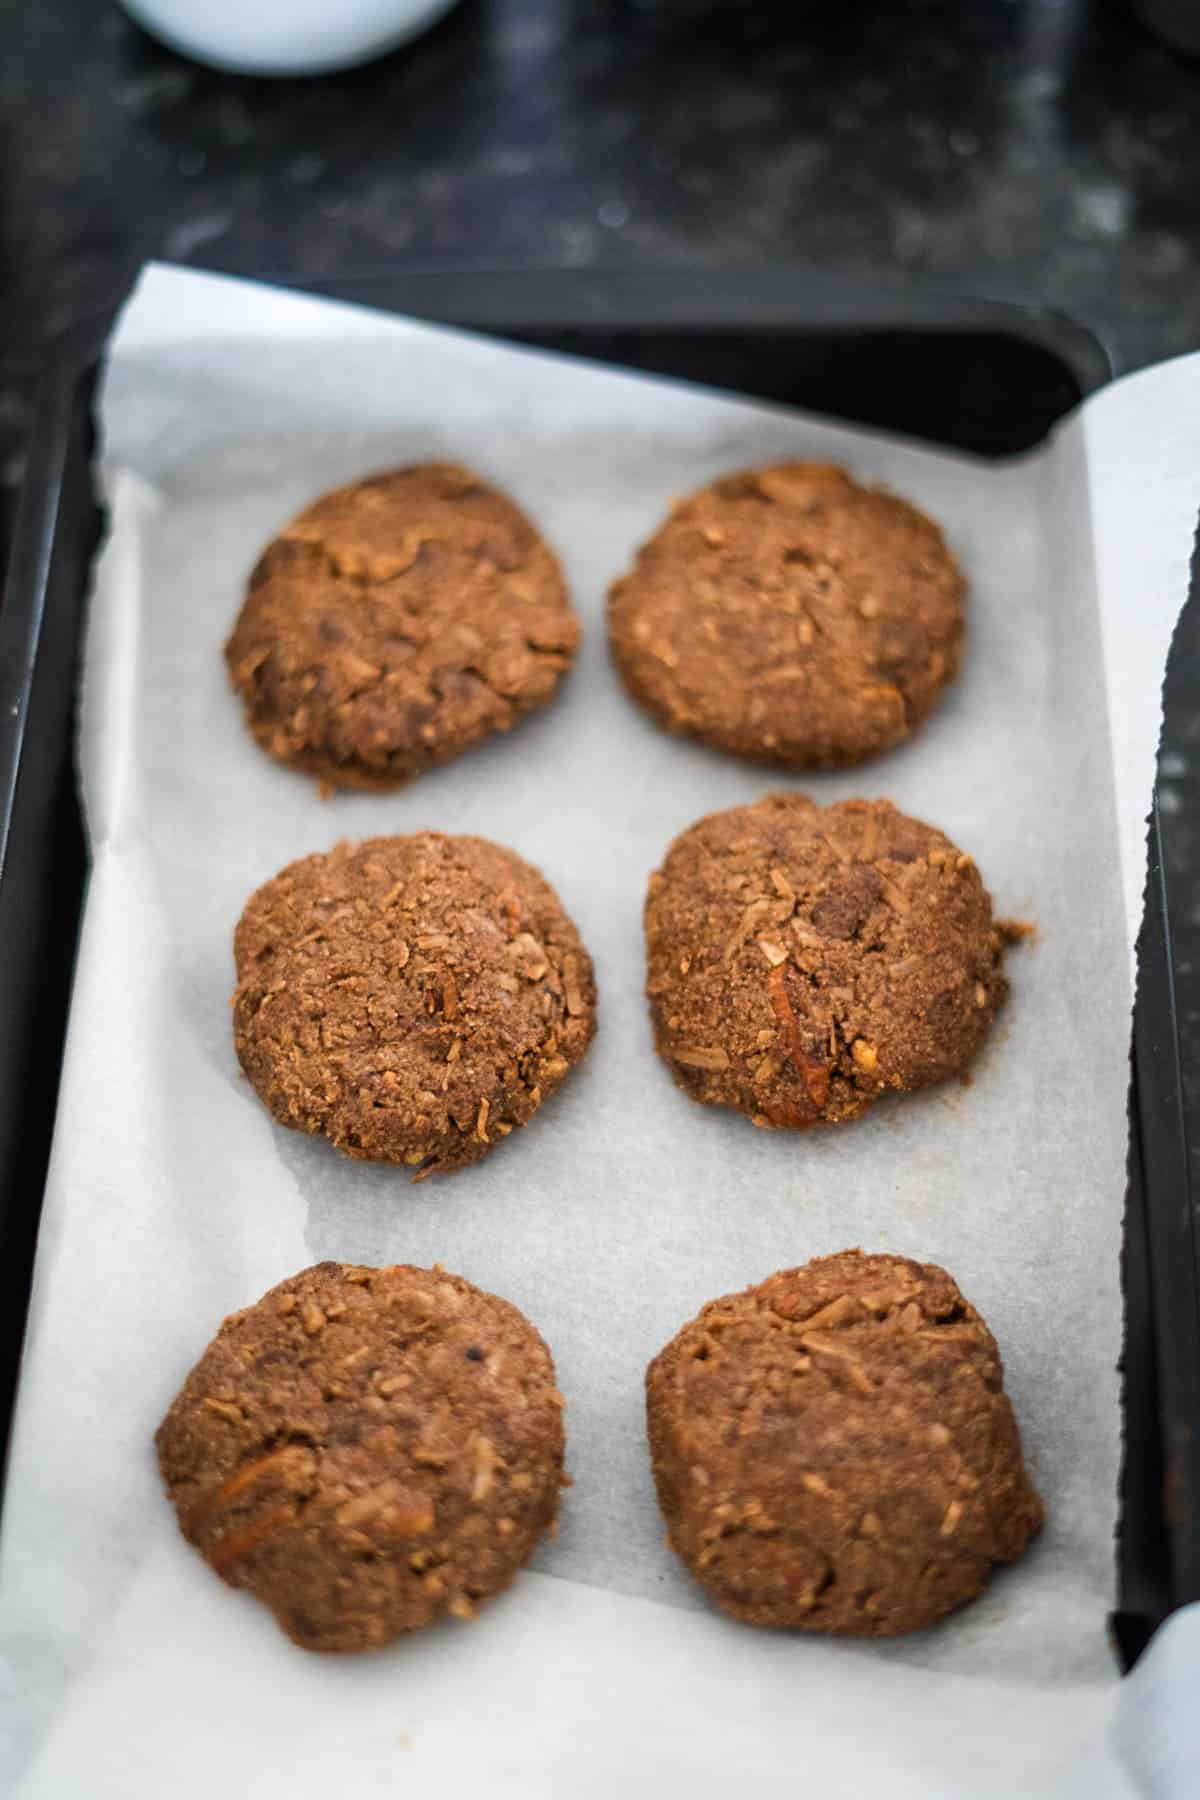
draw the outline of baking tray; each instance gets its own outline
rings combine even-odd
[[[1004,457],[1036,446],[1063,415],[1113,375],[1105,348],[1082,327],[1047,310],[850,285],[790,272],[703,274],[502,270],[349,277],[312,286],[312,291],[666,376],[686,378],[987,456]],[[72,765],[75,677],[89,566],[103,525],[91,479],[92,400],[111,313],[80,326],[59,343],[43,386],[0,611],[0,1326],[0,1426],[6,1451],[59,1078],[77,929],[88,870]],[[1112,1622],[1122,1663],[1130,1667],[1165,1614],[1200,1594],[1200,1316],[1175,958],[1168,816],[1156,806],[1150,825],[1150,869],[1134,1030],[1125,1254],[1125,1430],[1118,1610]],[[1185,625],[1200,639],[1195,606],[1181,627],[1172,667],[1181,671]]]

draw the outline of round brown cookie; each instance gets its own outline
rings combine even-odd
[[[326,1137],[350,1157],[409,1164],[421,1175],[471,1164],[535,1113],[584,1054],[595,1029],[595,987],[591,961],[556,894],[539,872],[512,852],[481,838],[428,833],[345,843],[291,864],[251,896],[235,932],[234,1033],[239,1060],[262,1100],[280,1123]]]
[[[549,700],[576,651],[580,635],[557,560],[516,504],[455,464],[429,464],[390,472],[326,494],[300,514],[265,551],[250,577],[247,597],[225,651],[233,685],[242,696],[250,729],[262,747],[281,761],[338,786],[387,788],[450,758]]]
[[[364,1268],[325,1262],[283,1281],[254,1305],[226,1319],[169,1410],[155,1436],[161,1471],[185,1536],[229,1584],[247,1589],[271,1608],[286,1634],[307,1650],[339,1651],[375,1648],[448,1612],[471,1618],[479,1601],[508,1586],[555,1517],[564,1459],[563,1404],[544,1339],[514,1306],[439,1268]]]
[[[925,1627],[982,1592],[995,1564],[1015,1562],[1043,1521],[1043,1508],[1026,1475],[1014,1413],[1003,1391],[1001,1358],[991,1332],[942,1268],[853,1250],[777,1273],[759,1285],[707,1304],[651,1363],[647,1373],[648,1428],[654,1475],[671,1545],[724,1611],[749,1623],[852,1635],[890,1636]]]
[[[697,1101],[734,1107],[764,1127],[802,1127],[851,1119],[887,1089],[915,1090],[960,1074],[975,1055],[1008,988],[1000,968],[1003,946],[1022,928],[996,922],[976,865],[938,830],[902,814],[886,801],[845,801],[823,809],[802,794],[780,794],[703,818],[673,841],[662,868],[651,876],[645,910],[649,997],[657,1047],[681,1086]]]
[[[794,463],[731,476],[681,501],[639,553],[633,570],[610,591],[609,628],[615,660],[632,695],[670,731],[692,735],[731,753],[802,766],[849,764],[896,744],[920,724],[957,668],[963,648],[965,581],[937,526],[899,497],[856,485],[843,470],[819,464]]]

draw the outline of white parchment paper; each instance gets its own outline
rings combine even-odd
[[[982,1794],[1115,1795],[1129,1791],[1104,1735],[1117,1684],[1104,1630],[1113,1587],[1129,979],[1163,659],[1183,587],[1130,600],[1114,570],[1097,570],[1090,494],[1142,414],[1113,389],[1035,456],[998,467],[719,396],[209,276],[152,268],[142,279],[116,330],[101,398],[102,474],[113,524],[96,573],[84,677],[80,761],[94,858],[7,1499],[2,1565],[9,1787],[23,1796],[254,1793],[457,1794],[729,1793],[731,1780],[774,1793],[858,1794],[878,1779],[899,1795]],[[570,1490],[558,1540],[476,1625],[439,1628],[372,1658],[314,1659],[292,1648],[255,1603],[220,1586],[178,1536],[152,1460],[153,1427],[222,1316],[294,1270],[320,1259],[442,1262],[526,1309],[552,1344],[568,1408]],[[643,1445],[644,1364],[704,1300],[848,1243],[944,1262],[993,1326],[1049,1524],[1037,1546],[976,1605],[930,1634],[875,1646],[757,1633],[714,1617],[664,1547]],[[819,1135],[768,1134],[686,1100],[654,1058],[645,1011],[640,913],[646,878],[673,835],[702,813],[794,784],[827,799],[884,793],[975,853],[1001,911],[1037,921],[1038,943],[1009,958],[1014,993],[970,1084],[880,1106],[860,1124]],[[419,1186],[275,1126],[238,1073],[229,1026],[232,927],[250,890],[288,860],[344,838],[426,827],[479,832],[514,846],[553,880],[597,961],[602,1021],[592,1054],[535,1122],[474,1169]],[[789,456],[837,460],[904,493],[941,520],[971,579],[970,647],[963,678],[915,743],[856,773],[797,782],[665,737],[625,699],[605,655],[603,592],[676,494],[733,468]],[[319,797],[313,784],[268,762],[245,733],[219,654],[262,542],[324,487],[426,456],[464,459],[523,503],[563,557],[586,641],[560,701],[510,735],[390,796]],[[1200,367],[1185,362],[1174,389],[1200,399]],[[1180,548],[1173,512],[1162,552]]]

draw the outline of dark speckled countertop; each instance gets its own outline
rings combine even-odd
[[[1099,328],[1126,367],[1200,346],[1200,66],[1159,45],[1117,0],[849,0],[820,10],[781,0],[465,0],[439,28],[406,50],[351,74],[281,83],[216,75],[166,52],[101,0],[0,1],[5,50],[0,70],[0,480],[12,500],[38,369],[53,333],[118,297],[143,259],[156,256],[236,272],[304,275],[473,263],[713,268],[799,262],[859,276],[883,272],[955,291],[1044,300]]]

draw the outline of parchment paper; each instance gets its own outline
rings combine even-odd
[[[785,412],[204,275],[151,268],[120,319],[102,389],[102,472],[113,524],[95,578],[83,690],[80,763],[94,857],[7,1500],[2,1562],[10,1776],[21,1796],[276,1793],[496,1793],[728,1793],[731,1779],[773,1793],[857,1794],[879,1779],[897,1794],[993,1793],[1116,1795],[1128,1791],[1104,1736],[1116,1684],[1104,1623],[1112,1598],[1118,1448],[1119,1250],[1133,941],[1164,651],[1183,589],[1136,601],[1097,575],[1088,489],[1130,419],[1096,448],[1077,420],[1034,457],[995,466]],[[526,1309],[550,1341],[568,1399],[570,1489],[557,1543],[471,1628],[448,1624],[372,1658],[314,1659],[292,1648],[255,1603],[218,1585],[179,1537],[159,1486],[150,1442],[156,1422],[223,1315],[322,1257],[444,1263]],[[993,1326],[1049,1525],[1036,1547],[976,1605],[931,1633],[881,1646],[753,1633],[714,1617],[664,1546],[643,1443],[642,1376],[647,1360],[704,1300],[848,1243],[944,1262]],[[794,1138],[689,1103],[654,1058],[645,1011],[640,913],[646,878],[673,835],[702,813],[791,785],[832,798],[885,793],[975,853],[1001,912],[1037,922],[1037,944],[1009,957],[1013,996],[969,1084],[882,1105],[853,1127]],[[553,880],[597,961],[601,1032],[586,1062],[535,1121],[474,1169],[419,1186],[275,1126],[238,1073],[229,1024],[232,926],[249,891],[289,859],[352,837],[424,827],[480,832],[515,847]],[[731,469],[786,456],[834,459],[909,496],[941,521],[971,577],[970,648],[963,677],[915,743],[849,776],[777,776],[665,737],[627,701],[605,656],[603,592],[676,494]],[[245,732],[219,654],[262,542],[324,487],[425,456],[464,459],[528,507],[564,560],[586,642],[560,700],[540,717],[395,795],[319,798],[313,784],[268,762]],[[1173,386],[1200,398],[1195,364]]]

